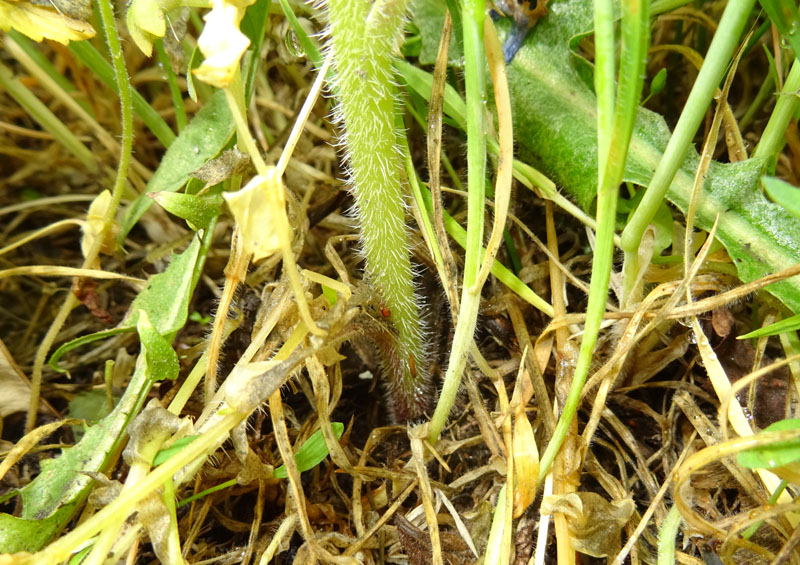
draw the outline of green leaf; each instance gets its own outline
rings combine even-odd
[[[20,490],[22,501],[22,511],[19,518],[0,513],[0,548],[5,552],[38,550],[66,525],[86,497],[93,482],[84,472],[100,472],[105,468],[109,455],[116,452],[121,437],[131,416],[141,404],[149,389],[150,384],[141,368],[137,368],[122,397],[112,412],[97,425],[89,427],[80,441],[72,447],[64,449],[58,458],[41,460],[41,472],[34,480]]]
[[[271,0],[258,0],[253,4],[248,6],[239,28],[250,40],[251,44],[244,59],[243,72],[245,86],[246,102],[250,101],[255,85],[255,80],[261,57],[261,51],[269,19]]]
[[[751,469],[758,468],[771,469],[800,461],[800,436],[794,439],[774,442],[770,444],[742,451],[737,454],[737,461],[740,466]],[[800,431],[800,419],[786,419],[774,423],[765,428],[762,432],[793,431]]]
[[[147,194],[167,211],[187,221],[191,229],[198,230],[207,228],[211,221],[222,213],[222,196],[219,194],[209,197],[162,191]]]
[[[68,417],[84,420],[90,423],[94,423],[101,420],[109,414],[111,409],[109,406],[107,394],[105,389],[92,389],[80,392],[72,398],[68,406]]]
[[[205,106],[200,110],[172,144],[162,159],[158,168],[148,183],[146,192],[177,192],[187,181],[191,173],[221,152],[231,139],[234,131],[234,126],[223,91],[217,91]],[[142,193],[127,209],[123,218],[119,240],[121,244],[129,232],[154,201]]]
[[[800,218],[800,188],[794,186],[787,182],[777,178],[768,176],[764,176],[761,180],[767,193],[773,201],[782,206],[791,214],[796,217]]]
[[[783,333],[794,331],[800,329],[800,313],[767,326],[737,337],[737,339],[746,339],[777,335]]]
[[[760,3],[782,36],[791,45],[796,57],[800,57],[800,33],[798,33],[800,25],[800,15],[794,0],[760,0]]]
[[[667,76],[667,72],[666,68],[661,68],[651,81],[650,88],[649,96],[653,96],[662,92],[666,84]]]
[[[325,459],[328,455],[328,449],[321,430],[318,430],[306,440],[294,456],[298,471],[303,472],[312,469]],[[288,473],[285,465],[282,465],[273,471],[273,478],[288,478]],[[336,438],[339,439],[344,431],[344,424],[337,422],[331,423]]]
[[[66,373],[67,371],[58,365],[59,360],[68,352],[81,346],[103,339],[107,338],[120,333],[133,332],[134,326],[124,326],[108,330],[104,330],[76,338],[61,345],[50,357],[48,364],[54,371],[61,373]]]
[[[199,435],[190,435],[182,438],[178,440],[168,448],[160,450],[156,455],[153,461],[153,467],[156,467],[163,463],[180,451],[187,445],[199,437]]]
[[[164,272],[151,277],[146,286],[133,301],[130,311],[132,313],[119,327],[79,337],[61,345],[52,355],[48,363],[53,370],[62,373],[67,372],[58,365],[58,361],[68,352],[81,346],[122,333],[136,330],[139,309],[146,311],[151,321],[162,335],[174,333],[185,325],[188,313],[188,304],[194,289],[192,283],[194,269],[198,259],[201,245],[199,239],[195,237],[184,252],[175,256],[170,264]]]
[[[192,277],[195,265],[197,261],[201,245],[199,238],[194,237],[188,248],[182,253],[174,257],[169,266],[164,272],[151,277],[145,288],[134,300],[131,306],[131,317],[124,322],[127,327],[137,327],[139,312],[144,311],[159,334],[166,336],[173,334],[185,325],[188,314],[188,305],[193,292]]]
[[[141,342],[142,352],[145,362],[145,377],[153,381],[168,380],[174,380],[179,374],[179,360],[169,341],[162,336],[150,322],[147,313],[143,310],[139,310],[138,316],[137,327]]]
[[[568,45],[571,38],[592,28],[591,4],[575,0],[550,3],[550,16],[541,19],[507,70],[520,157],[550,176],[585,208],[589,208],[596,191],[597,165],[596,98],[574,69]],[[793,217],[784,208],[766,200],[758,188],[764,161],[750,159],[739,163],[723,164],[712,161],[699,203],[695,221],[700,228],[709,230],[719,215],[718,237],[734,260],[740,279],[746,283],[800,263],[800,219]],[[671,134],[662,117],[645,109],[640,109],[629,151],[624,180],[647,187]],[[695,151],[691,151],[669,188],[667,198],[683,212],[687,211],[699,157]],[[800,276],[766,287],[794,312],[800,314]]]
[[[71,517],[76,505],[74,503],[62,507],[54,513],[46,517],[40,518],[21,518],[5,514],[0,514],[0,547],[4,553],[10,554],[24,551],[33,552],[39,549],[58,532],[64,523]]]

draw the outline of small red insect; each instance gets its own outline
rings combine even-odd
[[[390,309],[389,308],[384,306],[380,308],[380,314],[385,318],[386,318],[390,317],[391,313]]]
[[[416,370],[415,362],[415,358],[413,354],[409,354],[409,366],[410,374],[412,378],[416,378],[417,375]]]

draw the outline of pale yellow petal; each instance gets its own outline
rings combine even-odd
[[[246,186],[237,192],[223,194],[238,225],[242,238],[242,245],[246,253],[252,253],[254,261],[269,256],[279,250],[280,244],[276,228],[275,218],[277,214],[283,213],[282,186],[273,174],[267,177],[258,175],[251,180]],[[272,168],[269,173],[274,173]]]
[[[90,24],[81,20],[66,16],[47,7],[34,5],[27,2],[8,2],[4,0],[0,0],[0,29],[7,31],[13,28],[27,36],[35,41],[50,39],[66,45],[71,41],[77,41],[93,37],[95,35],[95,31]]]
[[[250,44],[249,40],[239,29],[239,23],[243,15],[243,9],[227,2],[215,1],[211,11],[205,16],[206,24],[198,40],[198,46],[205,57],[204,61],[198,68],[193,71],[197,78],[218,88],[224,88],[230,83],[238,66],[241,57]]]

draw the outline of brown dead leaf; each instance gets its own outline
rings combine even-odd
[[[98,283],[92,279],[85,277],[76,277],[73,282],[72,291],[76,298],[89,309],[91,313],[103,323],[107,325],[113,325],[114,320],[110,313],[100,305],[100,298],[97,292]]]
[[[542,503],[542,514],[562,513],[567,516],[568,528],[573,537],[571,540],[573,549],[593,557],[605,557],[619,552],[621,531],[633,514],[634,504],[631,498],[614,501],[609,501],[599,494],[591,492],[577,492],[564,495],[552,495],[545,498]]]
[[[0,418],[4,418],[11,414],[27,411],[30,401],[31,390],[29,382],[16,363],[3,342],[0,339],[0,390],[4,391],[0,398]]]
[[[722,306],[714,309],[712,312],[712,325],[714,330],[717,335],[724,339],[730,334],[734,326],[735,322],[733,315],[731,313],[726,307]]]
[[[432,550],[430,536],[427,532],[418,528],[400,514],[395,514],[394,519],[400,541],[411,565],[429,565],[432,561]],[[440,531],[440,536],[443,561],[447,565],[466,565],[474,562],[474,556],[468,546],[458,534],[452,532]]]

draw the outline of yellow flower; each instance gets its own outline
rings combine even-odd
[[[233,2],[222,0],[212,0],[212,10],[205,16],[206,24],[198,40],[198,46],[205,57],[205,61],[193,72],[197,78],[218,88],[225,88],[233,78],[241,57],[251,42],[239,29],[239,24],[246,8],[253,1]]]
[[[77,2],[73,5],[59,6],[55,9],[56,5],[50,6],[36,5],[28,1],[0,0],[0,29],[8,31],[13,28],[36,41],[51,39],[66,45],[70,41],[78,41],[95,36],[95,31],[90,24],[86,22],[91,12]]]
[[[227,193],[223,195],[238,225],[242,238],[242,243],[245,253],[252,253],[254,261],[267,257],[279,250],[280,244],[275,219],[276,215],[284,212],[283,187],[280,179],[275,176],[276,167],[270,167],[267,176],[256,175],[243,189],[233,193]]]
[[[168,19],[177,20],[180,16],[179,12],[185,8],[182,2],[174,0],[135,0],[129,5],[126,15],[126,24],[131,37],[142,52],[149,57],[152,53],[153,43],[156,39],[163,38],[166,32]]]

